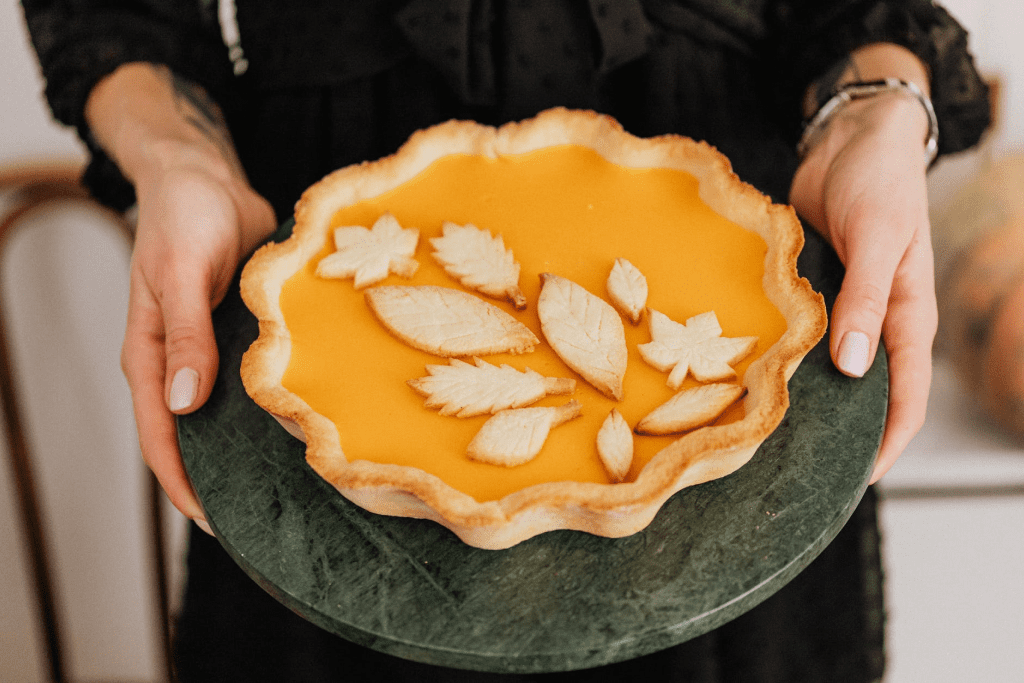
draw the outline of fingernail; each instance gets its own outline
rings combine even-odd
[[[205,519],[199,518],[193,518],[193,522],[201,529],[210,536],[215,536],[209,524]]]
[[[190,368],[181,368],[176,372],[172,381],[169,398],[169,407],[171,411],[177,411],[189,408],[196,399],[198,388],[199,376],[197,372]]]
[[[837,364],[840,370],[849,375],[856,377],[862,377],[866,372],[868,368],[870,345],[870,340],[864,332],[852,331],[845,334],[840,344],[838,355]]]

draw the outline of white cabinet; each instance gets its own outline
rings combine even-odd
[[[963,392],[947,363],[937,362],[927,424],[879,486],[890,497],[883,499],[881,515],[888,609],[888,683],[962,683],[966,682],[1019,683],[1024,680],[1024,446],[1004,437],[988,426]]]

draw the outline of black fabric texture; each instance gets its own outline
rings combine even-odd
[[[966,48],[967,34],[945,11],[928,0],[656,0],[552,2],[477,0],[347,0],[239,2],[237,17],[250,72],[236,80],[220,35],[213,3],[205,0],[22,0],[27,22],[47,82],[46,95],[57,120],[77,128],[93,154],[85,181],[101,201],[123,209],[133,197],[114,164],[93,144],[83,113],[86,99],[93,86],[123,63],[137,61],[159,63],[206,88],[227,112],[242,111],[234,120],[246,119],[262,106],[261,98],[273,101],[295,95],[320,111],[338,98],[330,91],[395,70],[416,72],[446,85],[454,115],[469,116],[488,106],[493,121],[527,116],[540,101],[618,111],[603,96],[631,100],[635,111],[620,113],[635,133],[679,132],[720,144],[730,156],[748,147],[746,141],[728,146],[721,141],[745,137],[755,144],[771,132],[767,148],[795,144],[801,126],[800,100],[807,85],[851,49],[884,39],[909,47],[925,61],[931,73],[933,98],[940,124],[940,155],[961,151],[976,142],[987,124],[989,113],[985,87]],[[521,88],[548,91],[548,98],[522,94]],[[291,210],[277,201],[280,215]],[[756,165],[773,168],[766,158]],[[286,116],[278,128],[292,125]]]

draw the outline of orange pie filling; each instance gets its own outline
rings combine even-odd
[[[282,385],[336,425],[346,459],[418,467],[479,501],[493,501],[538,483],[567,481],[609,483],[594,442],[608,411],[616,407],[630,426],[677,393],[666,384],[667,374],[648,365],[640,356],[637,345],[652,341],[646,315],[637,327],[624,320],[628,357],[622,402],[605,397],[566,366],[544,342],[536,307],[541,273],[548,272],[570,279],[606,301],[605,281],[616,258],[625,257],[646,276],[649,288],[647,306],[680,323],[700,313],[715,311],[725,337],[758,336],[756,350],[734,366],[740,383],[747,367],[782,337],[788,327],[783,316],[767,297],[762,284],[767,245],[758,235],[715,213],[698,197],[698,180],[684,171],[662,168],[630,168],[613,164],[586,146],[560,145],[524,154],[488,156],[459,154],[445,156],[397,188],[339,210],[331,226],[372,225],[386,211],[394,215],[404,228],[418,228],[420,237],[415,256],[420,265],[411,280],[392,275],[380,284],[437,285],[467,291],[432,259],[429,238],[441,236],[443,222],[470,223],[501,237],[521,265],[520,287],[529,305],[521,312],[507,302],[486,299],[523,323],[542,341],[531,354],[485,356],[485,361],[577,380],[574,395],[543,398],[535,406],[561,405],[574,398],[582,405],[582,416],[553,429],[539,455],[525,465],[506,467],[475,462],[466,456],[466,448],[488,416],[465,418],[438,415],[406,381],[427,375],[425,366],[449,361],[410,347],[391,335],[372,313],[351,280],[325,279],[314,274],[318,261],[335,250],[329,233],[321,251],[285,282],[279,299],[292,346]],[[634,459],[627,481],[632,481],[654,456],[679,436],[634,436]],[[726,424],[743,418],[742,402],[729,409],[715,424]],[[691,376],[682,388],[698,385]]]

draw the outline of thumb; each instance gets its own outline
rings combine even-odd
[[[866,278],[856,270],[848,269],[833,309],[830,339],[830,351],[833,362],[840,371],[851,377],[862,377],[872,365],[877,351],[891,278],[886,285]]]
[[[218,354],[212,324],[209,294],[201,284],[206,279],[202,277],[180,277],[174,279],[179,283],[165,292],[161,305],[164,320],[166,365],[165,385],[165,399],[169,410],[176,414],[185,414],[193,411],[203,405],[211,393],[218,366]]]
[[[870,230],[849,231],[853,236],[846,246],[845,255],[846,272],[832,311],[830,342],[831,357],[836,367],[850,377],[862,377],[872,365],[888,310],[892,286],[903,250],[889,245],[879,245]]]

